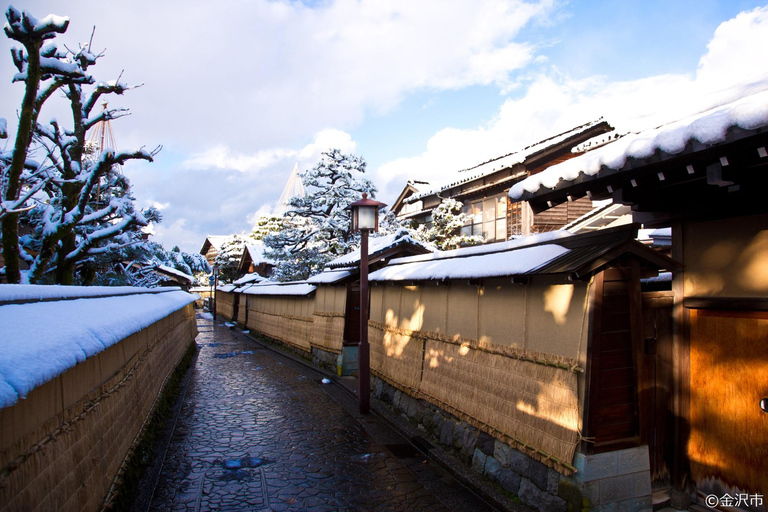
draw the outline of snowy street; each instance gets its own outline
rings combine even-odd
[[[163,464],[149,510],[179,510],[342,511],[365,510],[388,511],[484,511],[492,509],[455,481],[447,472],[419,453],[399,434],[374,415],[360,416],[356,411],[356,400],[336,383],[323,385],[324,375],[279,354],[237,331],[198,316],[198,343],[199,349],[167,451],[155,454]],[[154,482],[141,489],[141,495],[148,495]]]

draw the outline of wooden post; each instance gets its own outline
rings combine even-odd
[[[358,391],[359,413],[364,414],[369,413],[370,407],[370,367],[368,335],[368,229],[361,229],[360,286],[360,340],[358,348]]]

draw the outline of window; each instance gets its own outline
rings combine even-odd
[[[462,229],[462,234],[467,235],[478,235],[482,236],[486,242],[503,241],[507,239],[507,198],[505,193],[499,195],[479,200],[466,203],[461,211],[469,216]]]

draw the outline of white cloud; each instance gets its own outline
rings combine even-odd
[[[350,130],[370,111],[385,112],[413,91],[427,89],[453,89],[475,84],[506,84],[510,73],[532,60],[533,46],[514,40],[521,28],[554,10],[553,0],[454,0],[448,5],[440,0],[394,0],[389,2],[336,0],[310,7],[296,1],[219,2],[214,9],[206,0],[136,1],[123,7],[92,0],[73,3],[54,0],[30,0],[26,8],[39,17],[51,10],[68,14],[72,21],[62,42],[89,39],[91,26],[96,25],[95,47],[108,49],[105,56],[93,70],[98,79],[113,79],[124,69],[123,81],[147,84],[113,104],[130,107],[134,115],[121,121],[118,142],[158,143],[188,151],[205,146],[235,148],[224,154],[199,154],[215,163],[223,159],[238,168],[261,165],[239,155],[262,149],[289,146],[328,126]],[[20,91],[10,103],[17,106]],[[8,92],[10,86],[2,85],[0,93]]]
[[[253,154],[239,153],[231,148],[224,145],[217,145],[202,152],[193,155],[181,163],[182,168],[186,169],[227,170],[234,170],[245,173],[257,173],[294,160],[301,167],[309,163],[313,164],[319,159],[322,152],[336,148],[348,153],[354,153],[356,145],[349,133],[335,129],[325,129],[317,133],[313,141],[299,150],[276,148],[261,150]]]
[[[399,193],[407,179],[418,179],[438,183],[459,170],[505,154],[597,118],[604,117],[619,130],[638,130],[659,125],[736,99],[739,95],[768,88],[768,7],[743,13],[719,26],[700,61],[697,69],[689,74],[666,74],[632,81],[612,82],[604,76],[575,81],[551,68],[527,77],[525,93],[521,98],[506,100],[488,126],[464,130],[445,128],[431,137],[424,152],[414,158],[400,158],[386,163],[374,172],[375,180],[390,198]]]

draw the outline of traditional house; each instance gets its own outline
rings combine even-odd
[[[629,376],[640,401],[636,417],[643,429],[620,435],[620,429],[606,429],[600,416],[584,415],[582,435],[595,441],[583,447],[595,463],[613,454],[613,441],[649,447],[654,488],[663,488],[670,484],[702,505],[733,506],[740,510],[766,510],[762,498],[768,495],[768,277],[768,137],[768,91],[764,91],[652,130],[628,135],[608,145],[548,169],[515,185],[510,192],[511,201],[527,201],[536,213],[583,198],[606,199],[631,207],[633,219],[650,227],[671,226],[671,254],[684,265],[673,273],[672,293],[655,299],[661,315],[644,315],[645,323],[636,327],[638,343],[632,345],[632,359],[639,364],[637,374]],[[603,390],[612,388],[616,376],[605,375],[606,358],[597,355],[614,348],[617,341],[603,337],[597,343],[593,332],[585,379],[593,384],[586,400],[603,404]],[[608,303],[593,314],[605,318]],[[623,416],[619,409],[605,418]]]
[[[265,245],[260,241],[246,244],[238,266],[238,274],[242,276],[255,273],[266,278],[271,276],[274,265],[274,261],[265,256]]]
[[[204,256],[210,265],[213,265],[215,259],[224,244],[230,239],[230,235],[207,235],[206,239],[199,252],[200,254]]]
[[[487,242],[504,241],[517,236],[558,229],[591,210],[593,205],[589,199],[568,203],[558,208],[535,215],[524,202],[509,201],[507,193],[513,184],[549,166],[576,156],[574,150],[586,142],[611,131],[610,125],[605,121],[597,120],[536,143],[519,151],[496,158],[470,168],[453,173],[445,183],[425,189],[424,182],[409,182],[390,209],[401,219],[410,219],[419,224],[430,224],[432,211],[446,198],[453,198],[463,203],[463,212],[470,216],[470,221],[462,228],[465,235],[482,235]]]

